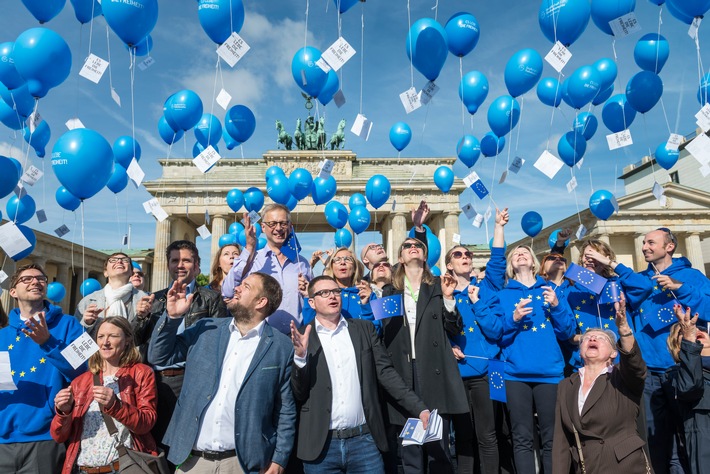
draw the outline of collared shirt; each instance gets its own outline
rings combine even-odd
[[[186,364],[184,361],[168,366],[152,366],[156,371],[160,371],[170,369],[184,368]],[[186,286],[186,296],[194,293],[197,286],[195,278]],[[178,335],[183,333],[186,330],[184,316],[179,327],[176,334]],[[174,279],[173,281],[168,288],[171,288],[174,283]],[[167,312],[167,309],[164,311]]]
[[[409,285],[405,285],[403,296],[403,301],[405,314],[410,335],[411,349],[411,358],[416,359],[415,341],[416,331],[417,309],[417,303],[419,296],[420,290],[417,290],[414,295]],[[448,300],[450,299],[443,298],[444,306],[447,311],[452,312],[455,310],[455,299]]]
[[[229,325],[230,336],[228,346],[224,358],[218,389],[203,415],[198,436],[195,445],[195,450],[225,451],[235,449],[234,429],[235,419],[235,407],[238,395],[261,338],[264,326],[264,320],[242,336],[233,320]]]
[[[280,283],[283,293],[281,305],[272,315],[267,318],[268,323],[275,329],[285,334],[290,334],[290,322],[294,320],[299,327],[302,322],[303,297],[298,290],[298,275],[302,274],[309,282],[313,277],[310,265],[306,259],[299,255],[298,262],[292,262],[287,259],[283,265],[279,262],[278,257],[269,246],[267,246],[256,252],[253,263],[246,273],[244,270],[250,253],[245,249],[239,256],[235,258],[233,266],[225,278],[222,287],[222,296],[231,299],[234,295],[234,288],[241,284],[242,280],[252,273],[261,272],[272,276]]]
[[[585,368],[581,367],[578,372],[580,379],[580,385],[578,393],[578,408],[580,416],[583,410],[584,405],[588,396],[597,380],[601,375],[613,372],[613,366],[608,366],[600,372],[594,380],[591,385],[589,390],[585,394],[583,388],[584,384],[584,380]]]

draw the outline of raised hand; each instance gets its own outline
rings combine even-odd
[[[419,205],[419,207],[411,212],[411,217],[414,225],[419,232],[422,226],[426,221],[430,212],[430,210],[425,200],[422,200]]]
[[[152,295],[142,297],[138,303],[136,307],[136,316],[141,319],[145,319],[150,313],[155,298],[154,294],[150,294]]]
[[[255,226],[251,224],[250,219],[247,214],[244,219],[244,223],[246,239],[246,248],[250,255],[253,255],[257,248],[257,240]]]
[[[690,307],[687,307],[684,312],[682,305],[676,304],[674,307],[675,314],[680,326],[683,339],[693,342],[697,341],[697,328],[696,324],[699,317],[698,312],[692,317]]]
[[[291,320],[290,326],[292,343],[293,343],[295,355],[300,358],[304,358],[307,354],[308,342],[309,337],[312,327],[311,325],[307,325],[305,329],[303,335],[299,332],[294,322]]]
[[[656,282],[663,290],[667,289],[673,291],[677,290],[681,287],[683,283],[674,279],[667,275],[657,274],[652,277]]]
[[[298,273],[298,289],[300,294],[305,298],[309,297],[308,296],[307,287],[308,289],[308,281],[302,273]]]
[[[360,280],[360,282],[356,285],[358,289],[358,295],[360,298],[360,304],[367,304],[369,301],[373,291],[369,283],[364,280]]]
[[[544,301],[552,307],[556,307],[559,303],[556,292],[549,286],[543,286],[544,291],[543,293]]]
[[[101,386],[92,386],[93,399],[102,407],[106,407],[112,405],[116,396],[113,390],[107,387]]]
[[[517,305],[515,310],[513,314],[514,321],[518,322],[528,315],[532,313],[533,309],[527,305],[531,303],[532,299],[522,299]]]
[[[460,347],[456,345],[452,345],[452,351],[454,356],[457,360],[461,360],[465,358],[465,354],[461,351]]]
[[[57,393],[54,400],[55,408],[58,411],[64,414],[68,414],[73,410],[74,400],[71,386],[69,386],[61,390]]]
[[[612,261],[610,257],[605,256],[591,247],[592,246],[587,246],[584,252],[584,258],[594,260],[604,265],[610,266]]]
[[[94,324],[98,317],[100,313],[104,311],[104,308],[98,308],[97,304],[91,303],[85,310],[83,314],[83,319],[85,324],[90,325]]]
[[[475,304],[475,303],[479,301],[479,297],[480,289],[478,286],[473,285],[469,285],[468,290],[468,295],[471,302]]]
[[[442,294],[444,298],[449,300],[453,299],[453,293],[457,285],[457,279],[453,276],[447,273],[445,273],[440,276]]]
[[[33,317],[25,321],[25,327],[21,331],[36,343],[41,345],[48,341],[50,337],[50,334],[47,325],[44,312],[39,312],[37,315],[39,321]]]
[[[189,311],[194,294],[186,295],[187,285],[183,284],[176,280],[168,291],[166,305],[166,310],[170,318],[179,318]]]
[[[502,211],[498,209],[496,209],[496,216],[495,221],[496,225],[504,226],[508,223],[509,219],[509,215],[508,208],[504,208]]]

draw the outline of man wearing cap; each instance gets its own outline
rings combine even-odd
[[[140,291],[144,291],[145,283],[145,275],[142,268],[140,264],[134,261],[132,263],[133,268],[132,269],[132,273],[129,281],[133,285],[135,289]]]

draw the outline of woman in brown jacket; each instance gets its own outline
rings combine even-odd
[[[646,373],[646,366],[626,317],[624,294],[616,304],[616,323],[619,335],[618,344],[613,331],[596,328],[588,330],[581,339],[580,354],[585,364],[578,372],[560,382],[558,389],[555,428],[553,442],[553,474],[568,474],[572,472],[586,474],[617,472],[627,474],[644,474],[652,472],[643,448],[645,443],[637,433],[637,421]],[[618,353],[620,357],[619,364],[611,365]]]

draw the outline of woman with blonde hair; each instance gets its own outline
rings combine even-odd
[[[231,269],[235,258],[239,256],[240,252],[240,247],[236,244],[226,244],[220,248],[218,253],[214,257],[211,267],[211,280],[208,287],[213,290],[221,293],[222,282]]]

